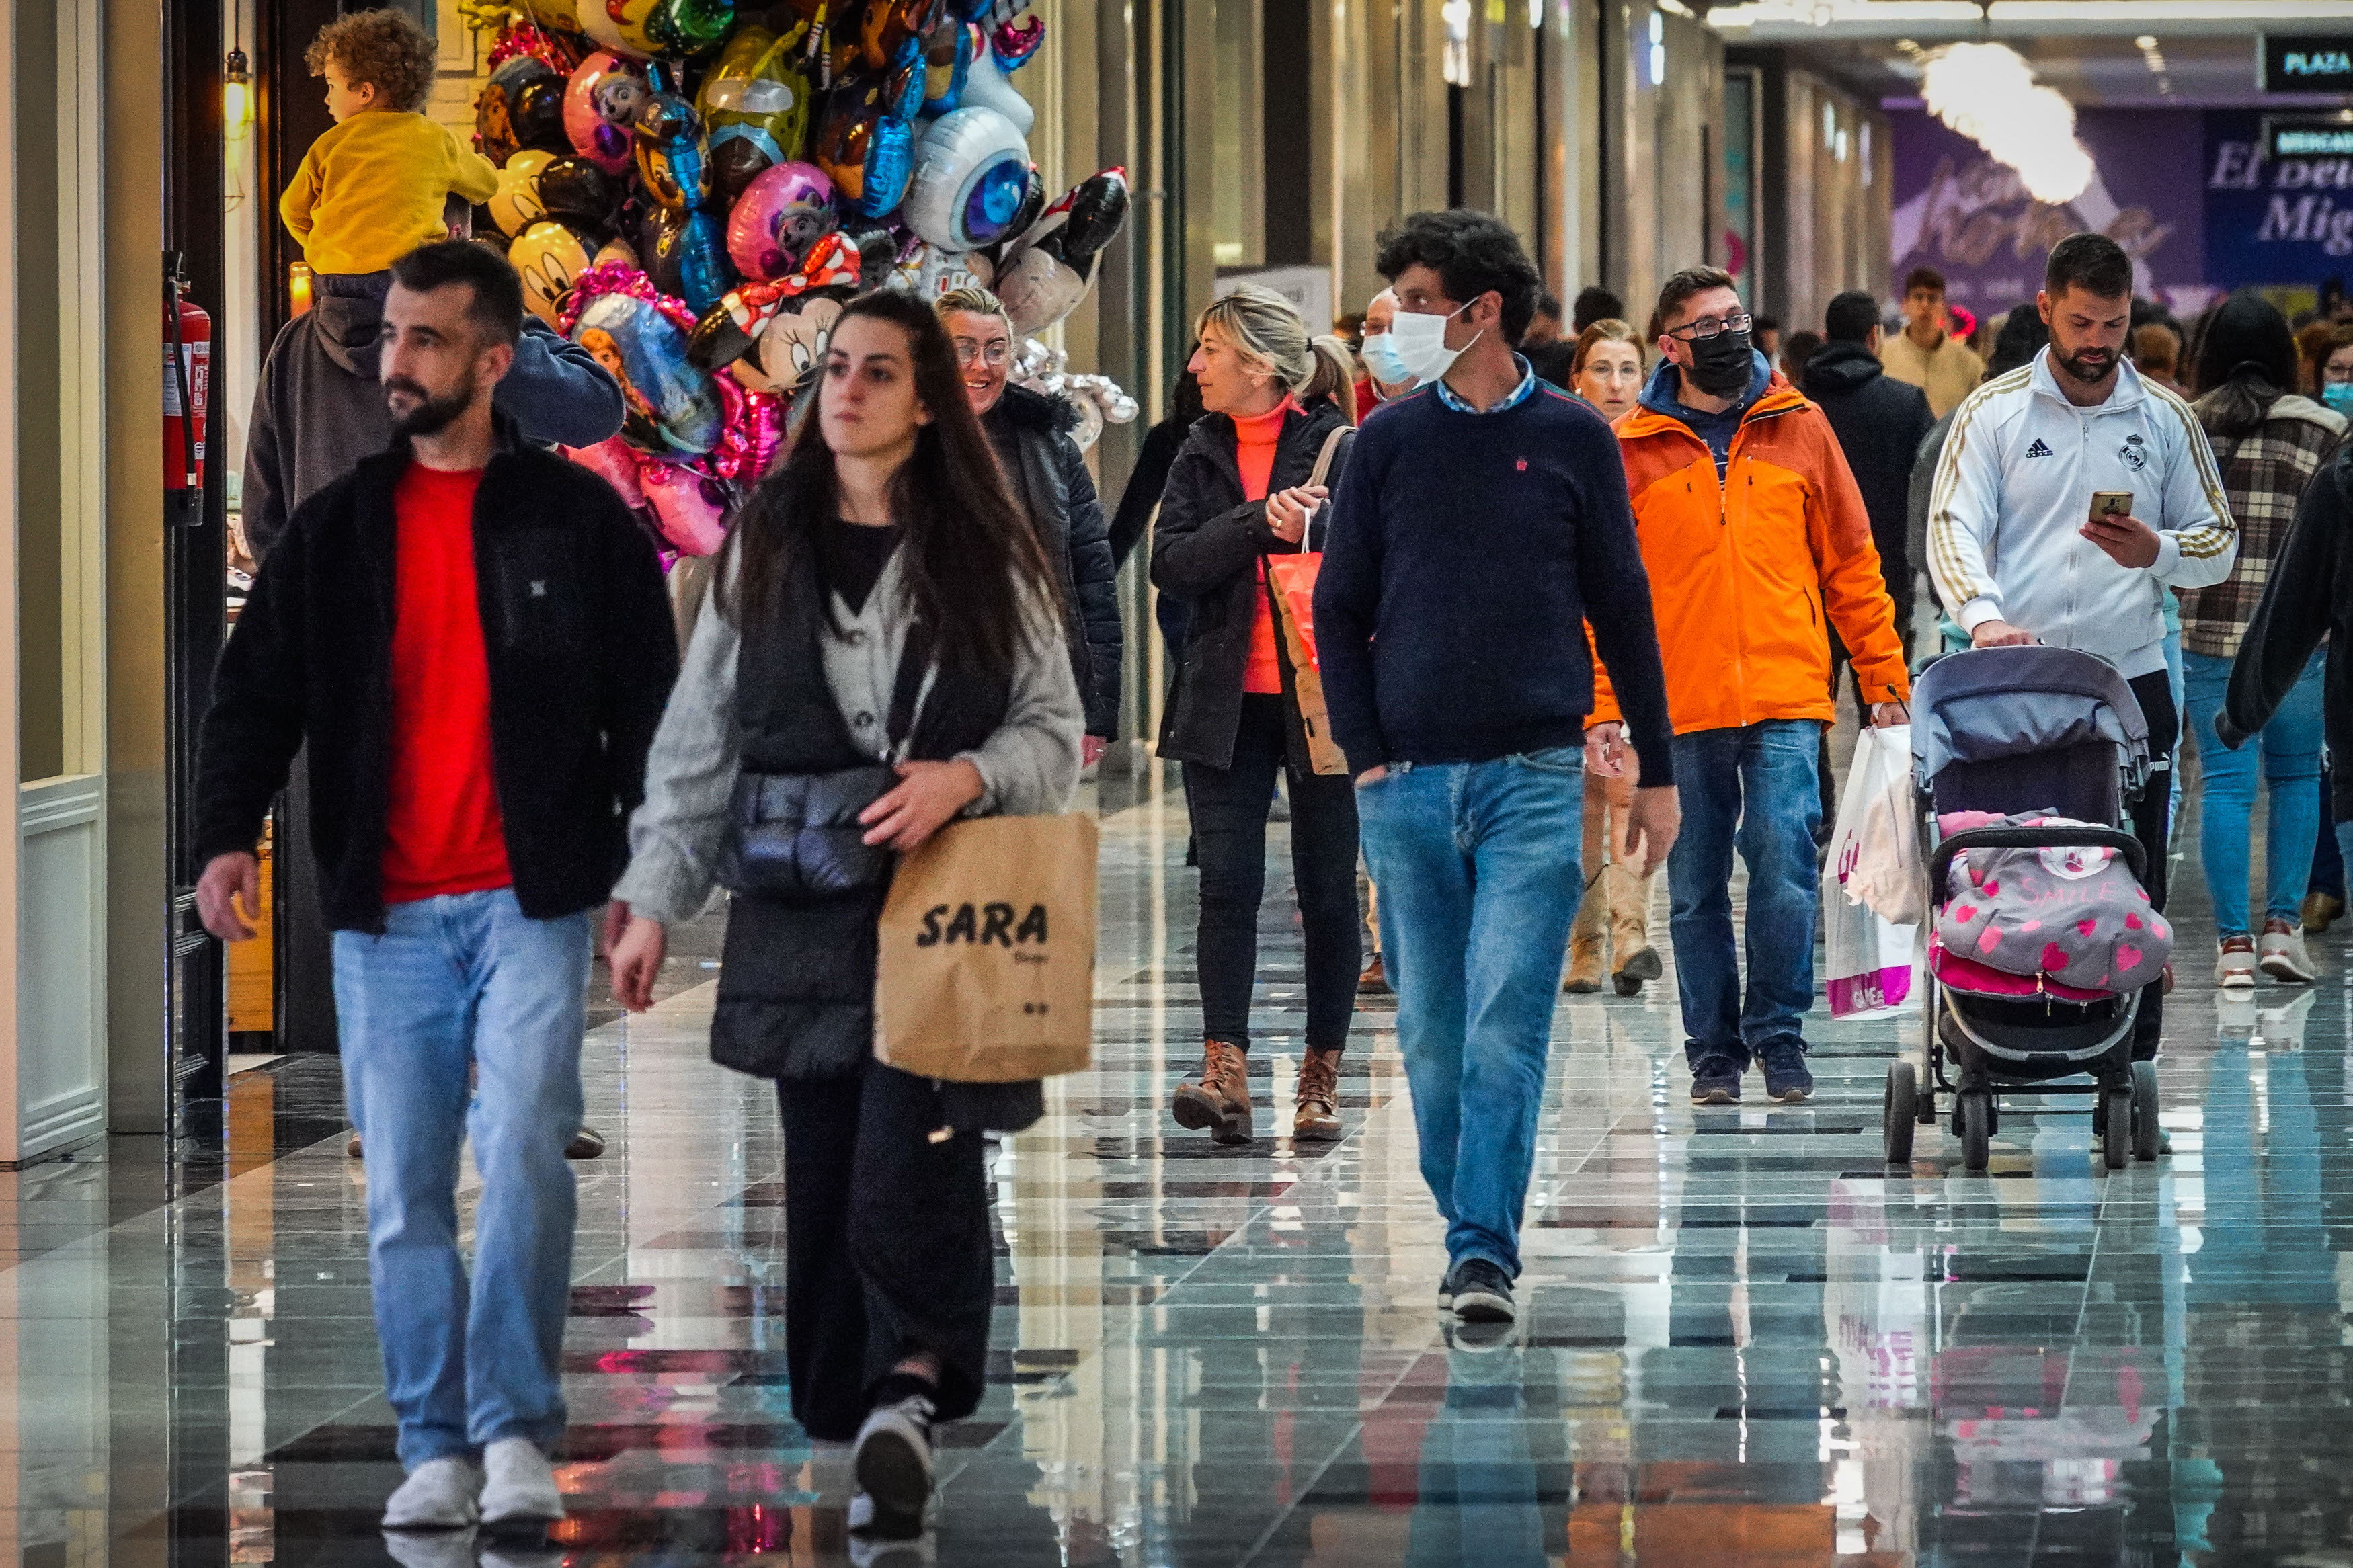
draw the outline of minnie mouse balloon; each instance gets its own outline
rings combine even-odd
[[[542,149],[523,149],[512,155],[499,174],[497,188],[487,205],[491,220],[501,233],[513,237],[547,216],[535,185],[539,175],[555,155]]]
[[[727,250],[737,269],[748,279],[760,280],[782,277],[797,269],[813,244],[839,226],[833,211],[834,188],[822,171],[808,163],[784,163],[758,175],[731,209],[727,228]]]
[[[959,109],[931,123],[917,146],[913,173],[900,220],[928,242],[950,252],[964,252],[995,243],[1014,232],[1029,181],[1029,150],[1020,132],[997,110],[977,106]]]
[[[723,411],[708,380],[686,362],[686,334],[649,301],[616,292],[594,299],[581,312],[571,331],[572,340],[588,350],[621,384],[628,413],[623,434],[628,435],[632,424],[651,431],[657,440],[653,455],[699,456],[711,450],[720,436]]]
[[[563,126],[564,79],[545,62],[532,55],[518,55],[501,63],[491,75],[476,102],[476,141],[484,156],[501,167],[519,151],[529,146],[559,153],[568,147]]]
[[[630,167],[633,146],[631,125],[649,89],[638,69],[608,50],[591,54],[572,75],[564,97],[564,125],[573,152],[590,159],[609,174],[624,174]]]

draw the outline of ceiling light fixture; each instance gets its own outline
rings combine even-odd
[[[1950,128],[1976,142],[1998,162],[2016,171],[2031,195],[2037,202],[2057,206],[2076,198],[2090,185],[2094,172],[2091,158],[2074,136],[2074,109],[2063,95],[2036,82],[2025,59],[2008,46],[1992,43],[1959,43],[1936,50],[1926,60],[1922,90],[1926,108]]]

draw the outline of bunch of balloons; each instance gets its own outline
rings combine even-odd
[[[1045,26],[1022,0],[787,0],[738,16],[735,0],[519,0],[525,9],[496,14],[491,76],[476,103],[477,144],[502,171],[489,209],[536,313],[587,348],[621,381],[630,412],[619,437],[577,457],[645,508],[673,551],[698,555],[716,547],[732,508],[774,454],[789,401],[813,382],[840,304],[861,288],[897,287],[933,297],[972,282],[995,288],[1022,336],[1046,331],[1085,298],[1098,254],[1124,226],[1130,199],[1124,171],[1108,168],[1050,200],[1025,142],[1035,114],[1008,79],[1042,43]],[[1134,415],[1134,403],[1103,378],[1065,377],[1059,363],[1039,374],[1074,395],[1093,430]]]

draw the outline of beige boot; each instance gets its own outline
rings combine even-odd
[[[1342,1125],[1336,1114],[1337,1078],[1342,1050],[1310,1047],[1297,1075],[1293,1137],[1296,1141],[1335,1141],[1342,1135]]]
[[[1203,1064],[1197,1081],[1180,1082],[1172,1095],[1172,1113],[1179,1125],[1192,1130],[1208,1130],[1216,1142],[1232,1144],[1251,1142],[1253,1114],[1248,1089],[1246,1052],[1229,1042],[1205,1041]]]
[[[1567,993],[1580,994],[1593,994],[1599,990],[1604,967],[1603,942],[1599,931],[1588,932],[1580,931],[1572,934],[1568,961],[1562,989]]]

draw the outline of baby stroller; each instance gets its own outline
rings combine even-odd
[[[2080,847],[2112,849],[2145,887],[2147,871],[2144,848],[2126,828],[2128,806],[2147,782],[2150,763],[2147,722],[2127,684],[2111,665],[2091,654],[2055,647],[2021,646],[1960,651],[1932,662],[1915,682],[1912,734],[1915,797],[1925,817],[1921,837],[1932,912],[1946,901],[1954,858],[1963,851]],[[1931,945],[1919,1062],[1901,1058],[1889,1068],[1883,1101],[1883,1140],[1888,1163],[1910,1161],[1915,1126],[1935,1124],[1938,1093],[1952,1096],[1952,1131],[1961,1140],[1967,1171],[1985,1171],[2002,1091],[2094,1095],[2093,1130],[2109,1169],[2156,1157],[2159,1144],[2155,1064],[2129,1059],[2141,991],[2101,992],[2017,980],[2024,994],[2002,994],[1996,977]],[[2042,810],[2100,826],[1980,826],[1941,835],[1938,822],[1957,811],[2005,815]]]

